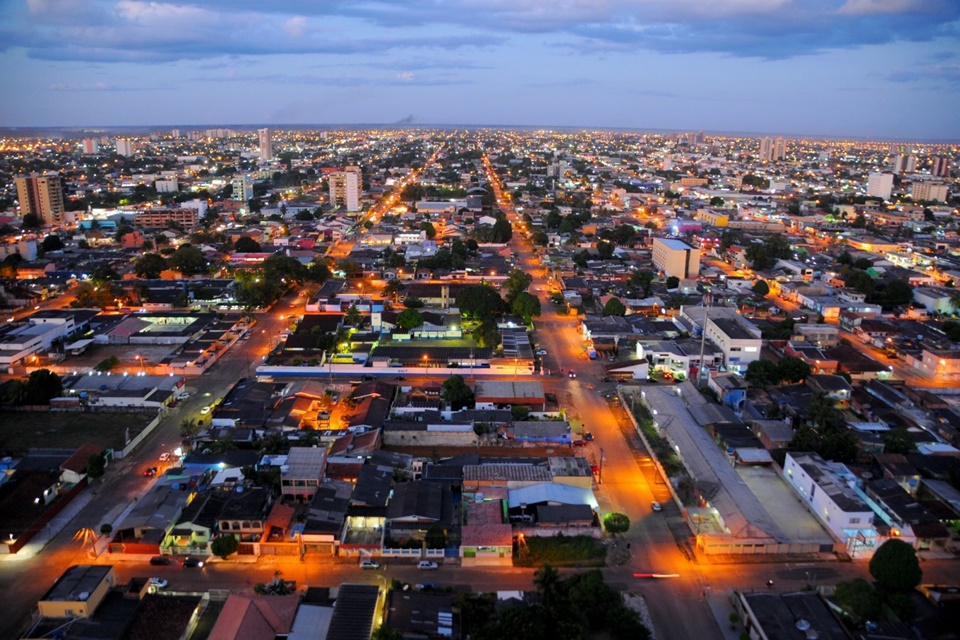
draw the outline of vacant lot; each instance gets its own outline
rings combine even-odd
[[[30,448],[77,448],[87,443],[96,443],[108,448],[120,449],[124,446],[126,434],[131,439],[141,432],[156,414],[148,413],[42,412],[3,412],[0,416],[0,451],[15,455],[24,453]]]

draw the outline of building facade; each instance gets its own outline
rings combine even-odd
[[[654,265],[668,277],[674,276],[681,279],[694,278],[698,276],[700,268],[700,251],[679,240],[662,238],[654,238],[653,245],[652,258]]]
[[[273,157],[272,140],[272,131],[268,128],[258,129],[258,137],[259,159],[264,162],[269,160]]]
[[[346,211],[359,211],[362,183],[361,168],[357,166],[348,166],[344,170],[331,173],[329,177],[329,195],[331,204],[343,206]]]
[[[16,188],[22,216],[33,214],[40,218],[45,225],[55,225],[63,223],[65,210],[60,175],[52,172],[42,175],[34,173],[15,177]]]

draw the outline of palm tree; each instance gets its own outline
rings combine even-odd
[[[542,599],[544,606],[549,607],[556,598],[557,594],[557,588],[560,580],[560,576],[557,568],[549,564],[545,564],[534,573],[534,583]]]

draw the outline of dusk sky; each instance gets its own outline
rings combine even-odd
[[[960,140],[960,0],[205,0],[192,3],[127,0],[0,0],[0,75],[5,96],[0,103],[0,126],[97,126],[205,124],[388,124],[408,120],[415,124],[461,124],[635,128]]]

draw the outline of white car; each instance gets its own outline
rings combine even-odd
[[[540,355],[541,356],[549,354],[547,353],[549,352],[545,349],[539,349],[536,351],[536,355]]]
[[[159,459],[161,462],[166,461],[170,459],[170,453],[166,452],[164,452],[160,454]]]
[[[420,561],[417,566],[417,569],[422,570],[434,570],[438,569],[437,563],[430,561]]]
[[[662,507],[660,503],[658,502],[653,502],[652,501],[651,506],[652,511],[656,512],[660,512],[662,511]]]
[[[150,577],[149,580],[149,585],[157,589],[165,589],[168,585],[168,581],[164,579],[157,577]]]
[[[211,410],[210,406],[204,406],[200,411],[200,415],[205,415],[209,414]]]

